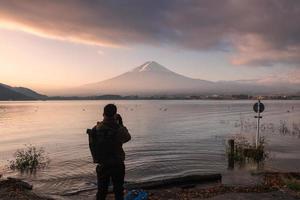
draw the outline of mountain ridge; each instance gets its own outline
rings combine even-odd
[[[28,88],[22,87],[14,87],[1,83],[0,84],[0,100],[32,100],[45,99],[48,97],[45,95],[43,95],[36,92]]]

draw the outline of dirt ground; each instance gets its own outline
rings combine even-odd
[[[194,200],[198,199],[221,200],[225,199],[238,200],[248,200],[252,199],[269,200],[279,199],[284,200],[289,200],[300,199],[300,191],[291,189],[288,185],[291,181],[294,183],[300,183],[300,173],[265,173],[259,175],[262,181],[256,185],[254,184],[245,186],[239,185],[225,185],[221,183],[202,184],[192,185],[184,185],[173,187],[150,189],[152,190],[146,190],[149,195],[149,200],[158,200],[162,199],[171,200]],[[0,200],[12,200],[16,199],[21,200],[25,200],[29,199],[36,200],[49,200],[49,198],[43,197],[36,194],[31,191],[26,184],[22,183],[21,184],[17,181],[8,181],[6,182],[0,181]],[[96,190],[92,190],[69,196],[52,196],[53,199],[60,200],[94,200],[95,198]],[[110,193],[107,199],[110,200],[114,199],[112,194]]]

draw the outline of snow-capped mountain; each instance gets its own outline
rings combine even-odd
[[[87,94],[108,94],[106,93],[115,94],[177,94],[193,92],[207,92],[211,91],[215,87],[213,82],[197,79],[193,79],[176,73],[170,70],[154,61],[149,61],[138,67],[137,67],[130,71],[113,78],[103,81],[95,83],[85,85],[80,88],[82,92]]]
[[[110,79],[85,85],[70,91],[71,95],[99,95],[108,94],[131,95],[153,95],[158,94],[162,95],[199,94],[250,94],[254,95],[261,94],[287,94],[299,92],[300,84],[293,84],[286,82],[267,83],[262,79],[230,81],[219,81],[215,82],[191,78],[181,75],[170,70],[154,61],[148,61],[140,66],[120,75]]]

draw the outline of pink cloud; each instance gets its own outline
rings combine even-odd
[[[43,37],[100,46],[117,47],[122,47],[139,44],[145,45],[163,46],[167,45],[176,48],[188,49],[198,51],[221,51],[229,49],[235,54],[230,61],[235,65],[248,65],[269,66],[277,63],[294,64],[300,64],[300,0],[284,0],[280,1],[268,0],[246,0],[242,1],[234,0],[191,0],[187,1],[177,0],[142,1],[136,0],[125,1],[121,0],[108,1],[104,0],[91,1],[83,0],[67,0],[63,1],[45,0],[0,0],[0,28],[8,28],[23,31]]]

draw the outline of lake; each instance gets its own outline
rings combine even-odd
[[[47,194],[62,194],[73,191],[95,187],[95,164],[93,164],[88,146],[88,139],[85,130],[94,126],[96,122],[102,120],[102,111],[105,104],[113,102],[118,106],[118,112],[123,116],[123,120],[132,135],[132,140],[124,145],[126,153],[126,181],[141,181],[154,180],[190,174],[219,173],[226,173],[227,169],[226,150],[226,144],[228,139],[235,135],[242,135],[253,142],[256,131],[256,121],[252,107],[255,101],[245,100],[226,101],[202,100],[153,100],[149,101],[143,100],[121,100],[117,101],[35,101],[13,102],[0,102],[0,169],[5,176],[12,176],[21,177],[33,183],[37,190],[42,190]],[[266,108],[261,122],[262,134],[266,140],[269,157],[265,164],[267,170],[300,171],[300,135],[297,131],[300,126],[300,101],[269,101],[263,101]],[[31,144],[45,149],[51,161],[49,167],[38,172],[35,176],[21,175],[8,169],[8,160],[13,159],[13,154],[17,149],[24,148],[24,144]],[[280,131],[283,126],[289,128],[288,133]]]

